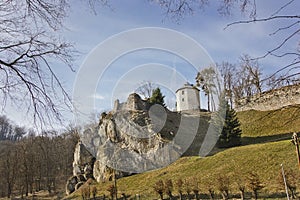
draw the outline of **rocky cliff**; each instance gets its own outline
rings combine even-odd
[[[99,182],[107,181],[112,179],[112,172],[114,171],[117,177],[121,177],[167,166],[183,155],[198,155],[208,127],[209,114],[192,113],[188,114],[181,114],[176,112],[172,112],[159,105],[149,105],[140,99],[138,95],[134,94],[129,96],[128,101],[123,106],[122,110],[118,104],[117,108],[107,114],[103,113],[98,124],[88,127],[81,135],[81,140],[77,145],[74,153],[73,172],[73,177],[70,178],[67,184],[67,193],[71,193],[81,185],[81,183],[92,177]],[[126,109],[123,108],[126,104]]]

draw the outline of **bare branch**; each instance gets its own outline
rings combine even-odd
[[[300,19],[300,15],[277,15],[279,16],[274,16],[270,17],[257,19],[245,20],[237,21],[227,24],[225,28],[224,29],[224,30],[233,25],[240,24],[246,24],[258,22],[265,22],[277,19]]]
[[[281,27],[277,29],[277,30],[272,33],[269,34],[269,36],[270,36],[274,35],[280,31],[289,29],[296,25],[300,23],[300,19],[299,21],[297,21],[285,27]]]
[[[18,1],[12,0],[5,3],[0,3],[0,31],[1,35],[0,44],[0,72],[1,80],[0,93],[4,106],[8,99],[16,108],[21,108],[26,110],[28,114],[32,115],[35,124],[41,126],[44,124],[52,124],[52,121],[60,121],[62,117],[61,109],[71,109],[71,100],[58,77],[53,70],[52,60],[58,61],[69,67],[73,72],[72,65],[74,51],[72,45],[66,42],[60,40],[57,32],[53,31],[62,28],[62,22],[66,15],[68,5],[66,1],[54,0],[55,1],[45,0],[22,0]]]
[[[300,29],[298,29],[298,30],[294,32],[289,36],[284,39],[278,46],[273,49],[269,51],[264,55],[257,58],[258,59],[264,58],[281,48],[283,45],[284,47],[284,44],[297,34],[300,32]]]
[[[282,6],[271,15],[272,16],[270,17],[275,16],[278,14],[284,9],[290,5],[295,1],[293,0],[291,0]]]

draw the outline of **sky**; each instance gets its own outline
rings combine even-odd
[[[170,109],[174,109],[175,101],[175,91],[186,82],[195,83],[195,78],[197,71],[212,62],[220,63],[226,61],[237,64],[241,55],[248,54],[253,57],[260,56],[276,46],[280,41],[283,35],[279,34],[271,36],[268,35],[275,31],[282,22],[270,23],[258,23],[243,25],[235,25],[225,29],[226,25],[237,20],[247,19],[247,14],[241,14],[236,8],[230,16],[220,16],[217,11],[218,1],[211,1],[205,10],[198,10],[191,16],[186,16],[177,22],[165,16],[163,11],[157,4],[144,0],[112,0],[109,7],[99,6],[95,7],[96,13],[92,12],[82,0],[71,6],[69,15],[64,24],[65,28],[62,32],[62,37],[73,43],[79,53],[75,58],[74,66],[75,72],[71,72],[67,67],[59,65],[54,69],[74,99],[74,104],[81,108],[88,106],[88,113],[92,110],[96,113],[110,110],[115,99],[126,100],[127,96],[138,88],[143,81],[150,81],[159,85],[166,96],[166,103]],[[164,44],[164,42],[150,34],[136,35],[135,40],[148,40],[154,43],[159,41],[165,45],[164,47],[152,48],[147,47],[126,51],[127,46],[132,45],[130,39],[124,39],[117,43],[117,39],[127,33],[136,33],[140,30],[147,30],[158,29],[175,34],[173,41],[168,36],[164,37],[169,43]],[[259,17],[269,16],[285,2],[281,0],[276,1],[266,0],[257,2],[257,13]],[[286,60],[271,58],[267,58],[259,62],[264,74],[269,74],[285,64]],[[204,66],[193,66],[187,57],[165,48],[166,45],[171,45],[166,48],[177,48],[184,54],[199,48],[199,54],[193,56],[200,60],[198,64]],[[115,53],[122,48],[126,49],[100,69],[99,66],[104,63],[109,53]],[[283,12],[299,14],[300,3],[298,0],[294,5]],[[198,47],[185,47],[181,42],[185,39],[197,43]],[[288,49],[297,49],[297,41],[292,41],[284,47]],[[99,50],[109,41],[114,41],[103,51]],[[201,106],[205,107],[205,99],[201,96]],[[68,120],[73,121],[72,114],[68,114]],[[88,69],[86,65],[95,67]],[[84,91],[91,92],[86,95]],[[21,121],[15,116],[16,121]]]

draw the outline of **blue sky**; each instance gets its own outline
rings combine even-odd
[[[82,52],[82,56],[78,58],[77,63],[80,66],[91,50],[112,35],[131,29],[146,27],[161,27],[175,30],[183,33],[189,36],[198,42],[207,52],[214,62],[218,62],[227,61],[235,64],[243,53],[254,57],[263,55],[266,51],[275,47],[281,40],[276,40],[281,35],[270,37],[268,34],[276,30],[277,24],[268,23],[260,23],[244,25],[237,25],[224,29],[228,23],[238,20],[247,19],[246,15],[242,14],[237,10],[230,16],[222,17],[218,14],[216,4],[212,3],[203,11],[198,11],[192,16],[187,16],[178,23],[166,18],[160,7],[153,3],[146,1],[133,0],[129,1],[111,1],[111,8],[105,8],[97,9],[97,15],[95,15],[79,4],[72,7],[72,12],[67,23],[68,30],[66,33],[66,37],[76,41],[77,48]],[[131,82],[132,86],[118,86],[118,82],[128,75],[126,74],[142,65],[149,63],[157,63],[165,65],[181,73],[185,80],[193,83],[196,75],[197,71],[190,67],[184,60],[177,56],[169,53],[155,50],[139,50],[141,51],[132,52],[122,56],[111,64],[108,69],[99,80],[97,89],[94,94],[95,100],[95,109],[98,113],[103,110],[109,110],[116,98],[124,101],[129,93],[143,81],[151,81],[156,82],[155,77],[161,80],[167,77],[166,73],[152,74],[146,70],[135,71],[135,77],[126,77]],[[281,5],[283,1],[266,1],[262,2],[257,2],[258,16],[268,16]],[[264,74],[268,74],[285,64],[282,60],[270,58],[259,61]],[[174,108],[174,90],[167,87],[166,94],[169,107]],[[296,48],[296,44],[289,44],[288,48]],[[297,9],[293,7],[289,11],[297,13]],[[206,101],[202,101],[203,108]],[[176,81],[179,85],[183,82]]]
[[[67,89],[71,94],[74,89],[75,81],[82,65],[89,55],[99,44],[115,34],[132,29],[147,27],[158,27],[170,29],[183,33],[195,40],[200,44],[214,62],[218,62],[227,61],[235,64],[243,53],[254,57],[263,55],[266,51],[275,47],[280,41],[281,35],[269,36],[269,34],[275,31],[279,22],[273,23],[259,23],[244,25],[237,25],[224,29],[228,23],[238,20],[247,19],[246,15],[242,14],[236,9],[231,16],[223,17],[218,14],[217,9],[217,1],[211,1],[204,11],[198,10],[191,16],[187,16],[178,23],[166,17],[163,10],[156,4],[145,0],[111,0],[110,7],[96,7],[97,14],[94,14],[81,0],[71,6],[71,11],[65,23],[66,30],[62,31],[62,36],[73,43],[80,53],[76,58],[74,67],[76,71],[75,73],[71,72],[67,67],[59,66],[55,69]],[[94,111],[99,112],[110,109],[116,97],[123,101],[129,93],[143,81],[155,81],[169,78],[169,85],[164,88],[169,106],[174,105],[174,88],[178,87],[185,81],[193,82],[197,72],[190,64],[183,59],[169,52],[149,49],[144,49],[139,51],[131,52],[125,55],[121,56],[110,65],[97,83],[97,88],[91,98],[95,99],[94,106]],[[286,1],[279,0],[273,1],[269,0],[257,1],[258,15],[260,17],[268,16]],[[269,57],[259,62],[265,75],[284,65],[286,61]],[[297,14],[300,7],[300,3],[298,0],[295,6],[288,8],[287,12]],[[298,41],[293,41],[284,48],[296,49]],[[166,72],[159,72],[155,66],[165,66]],[[133,85],[129,87],[124,80],[132,80]],[[94,62],[102,62],[96,58]],[[155,63],[152,69],[150,63]],[[129,74],[134,71],[134,76]],[[179,74],[173,73],[172,70]]]

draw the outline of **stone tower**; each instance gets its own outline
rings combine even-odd
[[[179,111],[189,111],[196,110],[200,111],[200,102],[199,89],[191,84],[187,83],[182,87],[180,88],[176,91],[176,110]]]

